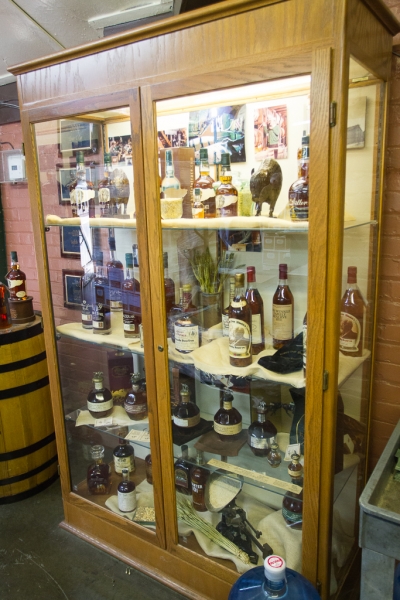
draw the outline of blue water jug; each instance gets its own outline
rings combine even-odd
[[[248,571],[239,578],[234,585],[231,590],[228,600],[262,600],[275,599],[296,600],[320,600],[320,596],[310,582],[297,572],[287,568],[283,558],[273,555],[266,558],[263,566],[256,567]]]

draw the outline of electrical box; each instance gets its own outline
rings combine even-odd
[[[12,149],[14,150],[0,151],[0,182],[5,183],[26,182],[25,157],[21,149]]]

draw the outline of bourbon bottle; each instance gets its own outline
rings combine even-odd
[[[127,469],[129,473],[136,471],[135,470],[135,464],[134,449],[132,445],[124,438],[119,438],[119,444],[113,449],[114,470],[116,474],[122,475],[123,469]]]
[[[247,302],[250,307],[252,315],[251,318],[251,345],[252,355],[257,355],[265,349],[264,318],[264,310],[262,297],[256,286],[256,280],[255,267],[249,266],[251,267],[247,267],[247,281],[248,285],[245,296]]]
[[[110,308],[112,312],[118,311],[122,311],[122,286],[124,277],[123,270],[123,264],[115,257],[116,247],[115,238],[113,234],[110,234],[108,240],[110,252],[110,258],[107,264],[107,274],[109,282],[110,294]]]
[[[103,418],[107,416],[111,413],[113,406],[113,398],[110,390],[104,387],[104,377],[102,372],[94,372],[92,381],[94,385],[93,389],[89,393],[87,397],[87,407],[91,415],[95,418]]]
[[[242,428],[242,416],[238,410],[232,407],[233,395],[226,390],[223,395],[223,406],[218,410],[214,416],[214,430],[221,441],[229,441],[237,439],[241,432]]]
[[[129,478],[129,470],[126,468],[122,469],[122,474],[123,480],[118,485],[117,489],[118,507],[121,512],[131,512],[135,510],[137,506],[136,490],[135,485]]]
[[[193,219],[201,219],[205,218],[204,215],[204,205],[202,201],[202,193],[200,188],[195,188],[194,191],[194,195],[192,207],[192,215]]]
[[[132,390],[127,393],[124,402],[124,407],[130,419],[136,421],[144,419],[148,415],[147,394],[143,387],[140,373],[132,373],[131,378]]]
[[[303,468],[300,462],[300,457],[297,453],[293,453],[291,457],[291,461],[288,466],[288,472],[289,476],[293,479],[298,479],[302,477],[303,473]]]
[[[196,195],[196,189],[201,189],[201,202],[203,206],[203,217],[195,216],[193,215],[194,218],[216,218],[216,200],[214,188],[213,186],[214,182],[210,175],[208,156],[208,152],[207,148],[200,148],[200,176],[194,181],[194,192]]]
[[[193,508],[198,512],[203,512],[207,511],[207,507],[205,503],[206,486],[209,475],[208,470],[201,467],[204,463],[204,458],[203,451],[197,450],[196,466],[191,469],[191,480],[192,496]]]
[[[132,253],[125,253],[125,259],[126,265],[125,278],[122,285],[122,301],[124,337],[129,338],[140,339],[140,325],[142,321],[140,294],[140,284],[134,276],[134,259]]]
[[[190,474],[191,470],[191,465],[188,461],[189,458],[188,447],[187,445],[182,445],[181,450],[181,457],[176,460],[174,465],[175,477],[175,484],[176,490],[186,495],[191,495],[191,478]]]
[[[100,210],[100,217],[106,217],[110,216],[113,196],[114,196],[111,175],[112,170],[111,161],[111,154],[105,152],[104,157],[104,177],[99,181],[98,186],[98,195]]]
[[[251,345],[251,326],[252,316],[251,309],[245,297],[244,280],[244,274],[238,273],[235,276],[235,294],[229,309],[229,351],[230,365],[238,367],[244,367],[252,364]]]
[[[10,271],[6,274],[6,278],[7,284],[9,291],[11,300],[27,300],[26,285],[26,277],[25,273],[20,270],[20,266],[18,260],[17,251],[11,251],[11,266]]]
[[[222,314],[222,325],[223,337],[229,337],[229,312],[232,301],[235,295],[235,277],[231,276],[229,279],[229,301],[227,306],[223,309]]]
[[[287,276],[287,264],[279,264],[279,282],[273,298],[273,314],[272,325],[273,347],[277,350],[293,339],[294,335],[294,301],[293,296],[288,285]]]
[[[266,418],[267,410],[267,405],[262,399],[258,404],[256,411],[257,411],[257,419],[248,427],[248,445],[255,456],[267,456],[270,452],[270,447],[273,440],[277,433],[276,427]]]
[[[299,178],[289,187],[289,208],[290,216],[292,221],[308,221],[309,201],[309,135],[308,137],[304,131],[302,139],[302,146],[299,170]]]
[[[93,334],[110,334],[112,330],[111,325],[110,300],[109,283],[107,275],[107,269],[103,265],[103,254],[101,251],[97,251],[96,256],[95,277],[93,281],[94,289],[94,299],[92,311],[92,318]]]
[[[271,443],[271,448],[269,453],[267,457],[268,462],[272,468],[277,468],[281,464],[282,458],[279,449],[279,447],[276,441],[272,442]]]
[[[200,409],[196,404],[190,401],[190,396],[189,387],[185,384],[181,384],[180,401],[173,411],[173,422],[180,430],[189,431],[200,423]]]
[[[351,265],[348,269],[347,288],[343,296],[341,303],[340,335],[339,342],[340,351],[345,355],[355,357],[361,357],[364,349],[365,317],[366,305],[357,284],[357,267]]]
[[[288,491],[285,495],[282,502],[282,515],[286,523],[293,529],[302,529],[302,520],[303,498],[303,489],[299,493]],[[299,485],[303,485],[302,479],[297,479],[292,482]]]
[[[231,182],[232,182],[232,177],[230,161],[230,153],[221,153],[221,161],[222,171],[220,177],[221,184],[216,191],[216,204],[218,213],[220,217],[232,217],[238,215],[238,192]]]
[[[104,495],[110,493],[111,485],[111,469],[109,465],[103,462],[104,456],[105,455],[104,446],[100,445],[94,445],[91,450],[91,457],[94,462],[88,467],[87,474],[87,482],[89,494],[94,495]]]
[[[173,280],[169,277],[168,270],[168,253],[164,251],[163,255],[164,277],[165,302],[166,304],[166,314],[168,315],[172,308],[175,303],[175,284]]]
[[[199,347],[199,327],[192,319],[189,314],[184,314],[174,322],[174,327],[175,349],[182,354],[188,354]]]
[[[76,169],[76,176],[69,186],[70,201],[72,212],[72,216],[84,216],[95,217],[95,195],[94,186],[92,182],[86,178],[86,167],[84,161],[84,152],[78,151],[76,155],[77,164]]]

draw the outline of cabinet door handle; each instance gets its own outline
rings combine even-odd
[[[160,345],[158,345],[158,349],[161,353],[162,352],[164,351],[164,347]]]

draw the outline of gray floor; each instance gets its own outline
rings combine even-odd
[[[129,568],[123,563],[58,527],[63,517],[63,512],[59,479],[48,488],[31,498],[18,502],[0,506],[0,600],[155,600],[184,600],[184,597],[139,572]]]

